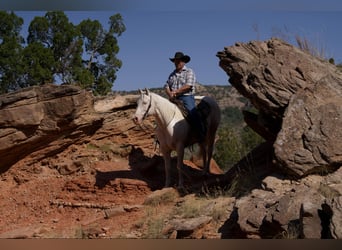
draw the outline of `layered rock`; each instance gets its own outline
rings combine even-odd
[[[67,86],[46,85],[39,87],[33,87],[25,89],[19,92],[5,94],[0,97],[0,154],[1,160],[0,167],[0,171],[4,171],[17,161],[34,152],[40,150],[41,155],[36,157],[43,159],[47,156],[55,154],[61,151],[78,140],[84,138],[85,135],[94,133],[102,124],[102,118],[95,114],[93,107],[93,98],[91,93],[73,86]]]

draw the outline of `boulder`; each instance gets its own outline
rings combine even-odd
[[[329,226],[330,226],[330,230],[333,238],[338,239],[342,239],[342,196],[338,196],[340,197],[337,197],[331,201],[330,206],[332,213],[331,222]]]
[[[178,219],[174,219],[169,222],[162,231],[164,235],[170,234],[169,238],[177,239],[178,238],[182,238],[201,239],[203,236],[203,230],[212,220],[212,218],[208,216],[199,216],[201,217],[182,219],[184,218]]]
[[[328,62],[313,56],[279,39],[272,39],[265,41],[254,41],[247,43],[237,43],[233,46],[227,47],[222,51],[217,53],[222,68],[229,76],[229,82],[259,110],[258,115],[245,111],[244,115],[246,123],[258,133],[273,144],[276,163],[290,174],[300,177],[313,173],[331,172],[342,165],[342,132],[339,128],[342,123],[342,73],[333,65]]]
[[[315,175],[311,175],[296,181],[287,179],[283,176],[279,175],[272,175],[265,177],[262,181],[261,189],[254,189],[248,194],[236,200],[234,206],[237,216],[236,222],[240,230],[249,238],[288,238],[292,239],[296,238],[313,239],[340,239],[342,230],[341,221],[341,187],[339,183],[341,182],[342,168],[325,176]]]
[[[319,81],[312,83],[305,88],[297,91],[292,97],[284,115],[281,129],[274,144],[275,156],[277,160],[281,165],[291,169],[296,174],[300,176],[306,175],[313,172],[323,172],[331,168],[337,167],[342,165],[342,131],[340,127],[342,123],[342,79],[330,76],[327,76]]]

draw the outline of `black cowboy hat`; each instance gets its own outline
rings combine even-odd
[[[186,55],[185,55],[181,52],[176,52],[174,58],[170,58],[170,59],[173,63],[175,60],[175,59],[179,59],[184,62],[187,63],[191,60],[190,56]]]

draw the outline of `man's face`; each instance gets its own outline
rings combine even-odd
[[[175,67],[177,71],[179,71],[184,67],[185,63],[184,61],[183,63],[183,61],[179,59],[175,59],[174,62]]]

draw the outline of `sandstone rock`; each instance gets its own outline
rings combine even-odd
[[[33,87],[0,96],[0,114],[1,118],[0,125],[0,156],[2,160],[0,166],[0,171],[4,171],[14,163],[30,153],[43,149],[41,156],[55,153],[62,150],[68,145],[75,143],[75,138],[80,138],[84,135],[90,134],[97,130],[101,122],[101,118],[96,115],[93,109],[93,99],[91,94],[74,86],[62,85],[64,86],[50,85],[45,85],[38,87]]]
[[[135,107],[138,96],[136,95],[129,95],[121,96],[119,95],[112,98],[108,98],[108,97],[95,100],[94,107],[95,111],[100,112],[108,112],[116,110],[123,108],[127,109],[127,107]]]
[[[333,171],[342,165],[341,145],[342,133],[339,128],[342,123],[342,73],[333,65],[328,62],[315,57],[279,39],[271,39],[267,41],[254,41],[247,43],[237,43],[233,46],[227,47],[222,51],[217,53],[222,68],[229,76],[229,82],[259,110],[259,114],[255,115],[244,111],[245,120],[253,129],[267,140],[274,143],[274,152],[278,165],[282,166],[288,173],[300,177],[312,173],[319,173]]]
[[[341,195],[334,189],[330,188],[337,181],[339,171],[325,177],[312,175],[291,183],[282,177],[270,176],[266,177],[263,181],[265,190],[254,189],[249,195],[237,199],[235,205],[238,215],[237,223],[242,231],[246,234],[248,238],[303,238],[307,239],[336,238],[341,238]]]
[[[333,199],[330,205],[331,211],[333,211],[332,214],[330,227],[331,233],[333,238],[338,239],[342,239],[342,196],[336,197],[338,198]]]
[[[175,219],[171,221],[167,224],[163,230],[163,234],[167,234],[171,232],[170,238],[193,238],[198,239],[202,238],[202,229],[211,222],[212,218],[208,216],[199,216],[201,217],[193,218]]]
[[[274,206],[278,201],[279,197],[271,192],[255,189],[257,190],[253,190],[252,194],[241,198],[236,201],[235,206],[238,212],[238,219],[237,223],[240,225],[241,230],[252,237],[260,234],[260,228],[265,220],[267,220],[268,212],[268,208]]]
[[[342,163],[342,130],[339,128],[342,123],[342,79],[328,77],[310,85],[294,94],[285,113],[281,129],[274,144],[275,154],[278,162],[290,169],[300,176],[315,172],[322,172],[326,171],[331,167],[339,167]]]
[[[164,188],[160,190],[157,190],[152,193],[147,197],[146,198],[144,202],[145,205],[157,205],[164,204],[172,202],[177,198],[179,197],[179,194],[177,190],[173,188],[169,187],[171,188]]]
[[[46,228],[39,226],[35,225],[37,226],[28,226],[19,228],[9,231],[0,234],[0,239],[21,239],[36,238],[40,238],[42,233],[44,234],[48,233],[47,232]]]
[[[282,195],[291,191],[293,188],[294,183],[292,183],[290,182],[292,181],[281,178],[282,177],[278,178],[276,176],[273,176],[271,175],[262,180],[262,185],[263,189],[267,191],[270,191],[278,195]]]
[[[321,224],[321,220],[318,213],[317,204],[312,203],[315,201],[312,200],[304,202],[303,203],[300,210],[300,218],[302,226],[302,237],[309,239],[320,239],[321,237],[321,230],[322,232]]]
[[[308,84],[316,82],[330,74],[335,74],[337,68],[327,62],[322,61],[279,39],[271,39],[267,41],[252,41],[248,43],[237,43],[233,46],[227,47],[223,51],[216,53],[220,60],[220,66],[229,76],[230,83],[258,109],[276,117],[281,118],[284,110],[287,106],[290,99],[296,91],[303,88]]]

